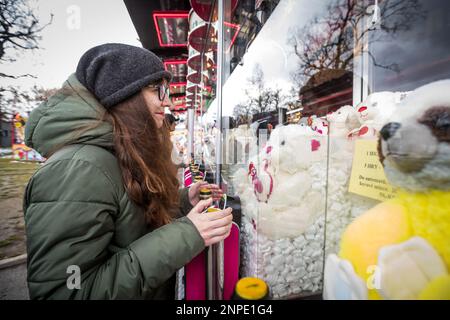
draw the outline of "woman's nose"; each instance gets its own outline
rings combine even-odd
[[[168,107],[171,112],[174,108],[174,106],[171,99],[170,99],[169,95],[166,95],[163,101],[163,105],[164,107]]]

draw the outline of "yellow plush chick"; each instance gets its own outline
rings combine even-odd
[[[450,299],[450,102],[450,80],[443,80],[418,88],[409,95],[380,132],[378,152],[390,184],[399,188],[397,197],[376,206],[353,221],[342,235],[339,257],[331,254],[326,261],[324,285],[324,299]]]
[[[450,192],[433,191],[426,193],[413,193],[399,192],[397,198],[380,204],[359,217],[347,228],[342,237],[340,257],[351,262],[357,275],[367,283],[374,274],[375,269],[370,266],[378,266],[379,250],[389,245],[402,243],[414,236],[419,236],[426,240],[437,252],[445,262],[446,268],[450,271]],[[381,299],[377,288],[368,289],[368,298],[373,299]],[[441,289],[441,296],[433,298],[450,299],[449,291],[450,287]],[[406,288],[405,284],[399,283],[401,287]],[[448,280],[443,279],[444,283],[448,284]]]

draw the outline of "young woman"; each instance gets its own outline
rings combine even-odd
[[[60,91],[32,112],[26,128],[26,143],[48,159],[29,181],[24,198],[24,207],[27,237],[29,291],[31,299],[174,299],[174,273],[209,245],[219,242],[229,235],[232,220],[231,209],[213,213],[202,213],[213,201],[199,201],[200,183],[188,189],[179,189],[175,167],[170,159],[171,147],[168,130],[163,128],[164,108],[169,107],[168,86],[171,76],[164,68],[162,61],[146,49],[120,44],[108,44],[95,47],[86,52],[80,60],[76,73],[70,76]],[[222,193],[217,186],[211,185],[216,200]]]

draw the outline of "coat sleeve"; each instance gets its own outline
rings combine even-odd
[[[58,161],[45,166],[34,175],[27,186],[24,203],[27,234],[28,268],[28,283],[31,299],[136,299],[148,297],[180,268],[187,263],[204,248],[204,243],[196,228],[188,218],[184,217],[139,238],[125,248],[113,254],[109,249],[114,240],[115,220],[118,219],[118,206],[121,196],[111,179],[99,168],[88,162],[70,159]],[[81,282],[77,283],[77,269]]]
[[[189,200],[189,188],[183,188],[179,189],[179,196],[180,210],[183,216],[188,214],[192,209],[193,207]]]

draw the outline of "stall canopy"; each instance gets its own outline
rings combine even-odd
[[[153,52],[163,60],[165,68],[174,75],[170,88],[170,93],[174,107],[178,111],[183,111],[186,107],[185,95],[186,91],[186,78],[188,73],[186,60],[188,56],[187,41],[189,25],[188,21],[189,11],[191,8],[189,0],[154,0],[150,1],[136,0],[124,0],[126,6],[143,47]]]

